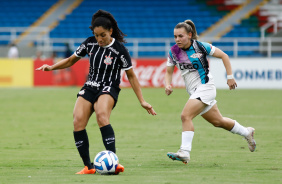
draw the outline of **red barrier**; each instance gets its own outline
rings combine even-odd
[[[85,58],[80,60],[76,63],[70,68],[71,70],[71,76],[73,81],[73,85],[80,86],[82,87],[86,81],[88,76],[89,70],[89,60]]]
[[[52,65],[53,64],[53,60],[52,59],[48,59],[44,60],[36,59],[34,62],[34,86],[49,86],[53,85],[53,76],[52,72],[48,72],[36,71],[35,69],[43,65],[44,64]]]
[[[83,86],[87,78],[89,70],[89,60],[85,58],[80,60],[70,68],[61,70],[57,70],[50,72],[35,71],[34,76],[34,86]],[[163,87],[165,78],[166,66],[166,59],[132,59],[133,68],[136,75],[142,87]],[[184,83],[179,70],[175,68],[172,84],[175,87],[184,87]],[[127,78],[126,74],[123,69],[121,72],[121,87],[130,87],[130,84]],[[52,65],[54,60],[43,60],[45,61],[37,60],[34,61],[34,68],[37,68],[43,64],[47,64]]]
[[[47,72],[39,71],[35,71],[34,74],[34,86],[81,86],[85,83],[88,73],[89,67],[89,63],[88,59],[81,59],[71,67],[66,69],[56,70]],[[44,64],[53,65],[53,59],[47,59],[45,60],[35,60],[34,63],[34,70]]]
[[[134,70],[135,73],[138,79],[141,86],[144,87],[162,87],[164,86],[166,67],[166,59],[133,59],[132,62]],[[184,87],[184,83],[182,77],[181,78],[181,73],[175,66],[172,83],[173,87]],[[131,85],[130,84],[126,76],[126,75],[125,71],[122,71],[121,78],[121,86],[124,87],[128,87]]]

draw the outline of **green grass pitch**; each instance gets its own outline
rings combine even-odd
[[[85,175],[73,174],[83,168],[82,162],[75,147],[73,136],[72,113],[78,88],[0,88],[0,95],[0,184],[41,184],[103,183],[137,184],[141,183],[158,184],[206,183],[211,184],[225,183],[230,184],[250,183],[273,184],[282,183],[281,175],[282,134],[282,90],[217,90],[217,98],[219,109],[224,116],[235,119],[243,125],[256,128],[255,138],[257,143],[257,149],[252,154],[248,149],[246,141],[241,137],[219,128],[215,128],[201,117],[194,118],[195,133],[191,155],[191,162],[187,165],[177,161],[172,161],[166,156],[167,152],[175,151],[179,149],[181,138],[181,125],[180,114],[184,105],[188,99],[188,95],[184,89],[175,89],[172,95],[168,97],[164,94],[164,89],[158,88],[154,89],[148,88],[142,89],[145,99],[152,104],[158,115],[154,117],[150,115],[140,106],[136,97],[131,88],[122,89],[117,105],[112,113],[110,121],[115,131],[116,137],[117,154],[121,164],[125,165],[125,172],[117,176]],[[104,150],[100,132],[93,114],[87,127],[90,142],[91,160],[100,151]]]

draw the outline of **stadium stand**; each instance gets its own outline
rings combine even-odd
[[[27,27],[31,25],[46,11],[58,0],[50,0],[46,1],[42,0],[35,1],[29,0],[25,1],[19,0],[13,0],[11,1],[1,1],[1,5],[0,18],[1,22],[0,23],[0,27]],[[8,35],[11,33],[8,31],[6,32],[0,32],[0,35]],[[1,41],[0,39],[0,44],[8,44],[8,41]],[[18,35],[22,33],[20,32],[19,31]]]
[[[282,9],[282,1],[278,0],[271,0],[262,6],[257,10],[242,20],[237,24],[233,25],[233,28],[225,34],[224,33],[223,38],[253,38],[249,42],[243,41],[245,42],[238,43],[238,47],[242,48],[238,53],[239,56],[251,56],[255,57],[266,56],[267,52],[261,52],[260,50],[262,45],[265,46],[267,45],[259,39],[262,35],[261,31],[261,27],[265,25],[270,22],[276,22],[278,26],[277,29],[281,28],[282,14],[281,15]],[[236,0],[218,0],[214,1],[207,1],[207,5],[216,5],[217,11],[228,11],[233,10],[244,3],[246,1]],[[278,30],[274,31],[274,23],[270,23],[266,30],[265,36],[273,36],[273,33],[276,33]],[[214,42],[213,44],[219,47],[223,46],[227,46],[234,47],[234,40],[229,42]],[[234,57],[234,51],[224,51],[229,55]],[[281,56],[281,52],[278,54],[274,52],[274,56]],[[243,49],[247,47],[253,49],[246,51]],[[272,45],[276,45],[274,42]]]
[[[217,14],[216,12],[212,11],[202,3],[198,3],[194,0],[187,1],[185,0],[180,0],[176,3],[168,0],[160,0],[150,1],[152,0],[134,1],[129,0],[121,1],[98,1],[84,0],[78,8],[74,10],[72,14],[68,15],[65,20],[61,21],[59,26],[54,29],[51,33],[51,37],[60,37],[65,36],[73,38],[81,37],[83,35],[86,37],[92,33],[87,28],[90,24],[92,15],[99,9],[103,9],[111,12],[116,18],[121,29],[127,34],[129,38],[139,37],[171,37],[173,28],[177,22],[180,22],[188,18],[198,23],[197,24],[199,34],[221,18],[222,14]],[[76,24],[75,29],[69,29],[73,27],[74,23]],[[202,17],[198,17],[200,13]],[[192,14],[191,12],[198,12]]]
[[[28,0],[26,1],[18,0],[14,0],[12,1],[1,1],[1,7],[6,7],[1,9],[0,14],[1,23],[1,27],[20,27],[29,26],[36,20],[47,10],[58,0],[54,0],[42,1],[44,0],[32,1]]]
[[[149,0],[135,1],[128,0],[122,1],[117,1],[113,0],[109,1],[98,1],[84,0],[78,8],[73,11],[70,15],[66,16],[65,20],[61,21],[58,27],[53,30],[50,35],[54,38],[61,37],[78,38],[91,36],[91,32],[88,28],[91,22],[92,15],[99,9],[103,9],[111,12],[115,17],[122,31],[127,34],[127,38],[173,38],[173,28],[178,22],[182,22],[187,19],[191,19],[196,23],[198,34],[200,34],[209,27],[220,19],[225,13],[217,11],[206,6],[204,1],[200,1],[192,0],[188,1],[184,0],[178,0],[177,3],[167,0],[157,0],[153,1]],[[140,52],[139,56],[164,56],[164,53],[158,52]],[[160,46],[164,46],[164,43],[151,43],[151,45]],[[148,46],[148,43],[140,43],[140,46]],[[54,45],[59,47],[59,44]],[[128,46],[132,46],[129,43]]]
[[[259,19],[261,23],[273,22],[276,22],[277,24],[277,28],[280,29],[282,28],[282,1],[280,0],[272,0],[267,4],[266,4],[260,8],[260,10],[256,15]],[[275,31],[273,27],[271,27],[266,31],[269,33],[271,33]],[[260,24],[260,26],[264,26],[261,24]]]
[[[134,48],[134,39],[139,39],[138,46],[140,50],[136,57],[161,57],[165,56],[164,47],[169,47],[174,44],[173,37],[173,29],[176,24],[185,20],[190,19],[195,22],[198,34],[200,35],[224,17],[247,1],[241,0],[179,0],[176,2],[168,0],[137,0],[133,1],[129,0],[115,0],[103,1],[83,0],[76,8],[63,18],[58,16],[58,25],[51,30],[50,35],[51,41],[53,48],[65,48],[65,41],[57,41],[60,40],[77,40],[70,42],[74,50],[83,39],[93,35],[88,28],[90,24],[92,15],[99,9],[103,9],[111,12],[115,17],[122,31],[126,34],[129,41],[126,47]],[[259,51],[261,44],[259,40],[261,36],[261,27],[275,19],[278,31],[282,26],[282,0],[272,0],[268,1],[264,0],[265,4],[235,25],[227,32],[221,38],[231,38],[233,41],[212,41],[214,45],[220,47],[231,56],[236,56],[233,50],[234,46],[234,39],[239,38],[249,38],[250,42],[238,42],[238,47],[243,48],[243,51],[237,51],[238,56],[263,56],[266,54]],[[51,0],[47,1],[43,0],[29,0],[25,2],[18,0],[9,1],[1,1],[2,6],[7,7],[0,12],[0,27],[26,27],[31,25],[54,4],[59,0]],[[276,26],[270,25],[266,30],[266,36],[272,36]],[[147,49],[142,50],[141,48],[146,46],[159,47],[161,51],[151,51]],[[145,41],[152,38],[161,40],[149,43]],[[169,46],[163,40],[169,38],[173,41],[168,42]],[[0,45],[8,44],[8,41],[0,41]],[[0,36],[12,33],[0,32]],[[244,47],[249,49],[244,52]],[[131,48],[131,53],[133,56],[133,52]]]
[[[282,26],[282,1],[280,0],[270,0],[269,3],[268,3],[261,7],[259,12],[257,12],[256,16],[258,17],[260,25],[260,27],[264,29],[265,31],[265,35],[274,37],[275,40],[280,40],[280,41],[272,43],[272,45],[277,49],[274,49],[272,56],[276,56],[281,57],[282,55],[281,51],[282,45],[282,40],[281,42],[282,34],[281,30]],[[263,43],[263,45],[267,45],[267,43]]]

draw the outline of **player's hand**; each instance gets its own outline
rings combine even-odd
[[[39,70],[46,71],[51,71],[52,70],[51,66],[50,66],[46,64],[43,65],[35,70]]]
[[[165,91],[166,95],[169,95],[173,92],[172,87],[171,85],[167,85],[165,88]]]
[[[228,79],[227,81],[227,85],[228,85],[230,90],[235,89],[237,86],[237,84],[234,78],[232,79]]]
[[[157,115],[157,114],[153,108],[150,104],[144,101],[145,102],[141,103],[141,106],[145,109],[146,109],[148,113],[153,115]]]

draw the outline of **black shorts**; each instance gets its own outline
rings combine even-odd
[[[119,93],[120,92],[120,88],[119,87],[109,86],[105,86],[99,89],[95,88],[92,88],[87,86],[83,86],[79,92],[78,91],[77,97],[81,96],[82,97],[86,100],[93,104],[98,100],[99,96],[104,94],[108,94],[112,96],[114,100],[114,108],[117,102]]]

